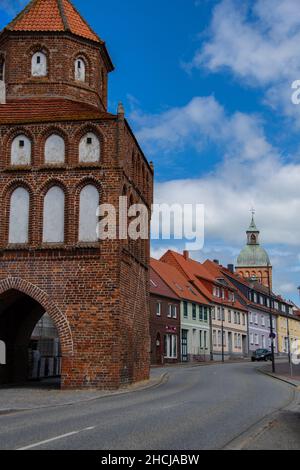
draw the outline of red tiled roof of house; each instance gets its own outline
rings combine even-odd
[[[33,31],[42,32],[40,31],[55,32],[68,31],[78,36],[97,42],[102,43],[101,39],[96,35],[69,0],[32,0],[23,10],[6,28],[7,29],[13,31]]]
[[[175,293],[168,285],[151,266],[150,268],[150,294],[152,294],[180,301],[179,297],[178,297]]]
[[[170,257],[172,257],[174,262],[189,281],[194,286],[211,302],[222,305],[229,305],[237,309],[244,310],[248,310],[235,298],[235,302],[230,302],[213,296],[212,292],[207,286],[204,282],[208,282],[213,285],[220,284],[218,280],[218,276],[213,273],[204,265],[190,258],[186,258],[182,255],[173,251],[169,251],[160,259],[164,262],[169,264],[170,260]]]
[[[205,305],[210,305],[207,299],[193,287],[181,273],[174,267],[166,263],[153,259],[151,259],[151,267],[163,280],[177,296],[181,299]]]
[[[86,104],[64,99],[51,99],[47,100],[43,99],[29,99],[27,100],[12,100],[3,105],[0,105],[0,124],[23,124],[39,122],[90,120],[115,119],[115,116],[111,114],[97,110],[97,108],[90,106]]]

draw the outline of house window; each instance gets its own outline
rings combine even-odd
[[[204,316],[203,307],[201,306],[199,306],[199,320],[202,321],[204,320]]]
[[[183,303],[183,310],[184,318],[188,318],[188,304],[185,300]]]
[[[212,320],[216,320],[216,311],[214,306],[212,309]]]
[[[264,335],[262,335],[262,348],[264,348],[265,350],[266,346],[266,339]]]
[[[192,309],[192,316],[193,320],[197,320],[197,313],[196,304],[193,304]]]
[[[261,323],[264,328],[266,324],[265,320],[265,316],[263,314],[261,317]]]
[[[259,346],[259,338],[258,334],[255,334],[255,345]]]
[[[222,344],[222,333],[219,329],[218,334],[218,346],[221,346]]]
[[[252,333],[250,333],[250,341],[251,345],[254,345],[254,334]]]
[[[177,336],[175,335],[171,335],[167,334],[164,338],[164,355],[166,359],[177,359]]]
[[[216,348],[217,344],[217,334],[216,330],[213,330],[213,346],[215,346]]]
[[[30,201],[30,197],[29,192],[25,189],[21,187],[15,189],[11,196],[10,205],[9,228],[9,243],[14,244],[24,244],[28,243],[29,239],[29,221]]]
[[[178,306],[174,305],[172,307],[172,317],[173,319],[177,319],[177,307]]]
[[[161,315],[161,304],[162,303],[158,302],[156,304],[156,314],[159,318]]]
[[[172,318],[172,306],[170,303],[168,306],[168,318]]]
[[[204,316],[203,318],[204,322],[208,322],[208,308],[206,307],[201,307],[203,308]]]
[[[232,314],[231,310],[228,310],[228,322],[231,323],[232,319]]]
[[[207,335],[207,331],[204,331],[204,345],[205,349],[208,349]]]

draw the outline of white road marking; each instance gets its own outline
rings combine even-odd
[[[93,430],[97,427],[95,426],[93,427],[89,427],[76,431],[75,431],[58,436],[42,441],[17,449],[17,450],[22,451],[30,450],[31,449],[59,440],[72,436],[85,432]]]

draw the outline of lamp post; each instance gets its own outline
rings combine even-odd
[[[224,307],[221,307],[221,322],[222,320],[221,326],[222,324],[221,328],[222,332],[221,331],[222,339],[222,363],[226,362],[225,361],[224,350],[224,319],[225,311]]]
[[[272,360],[272,372],[275,373],[276,371],[275,361],[274,346],[274,340],[276,336],[275,336],[273,328],[273,324],[272,305],[272,293],[271,289],[270,270],[270,265],[268,262],[268,271],[267,269],[268,275],[268,281],[269,301],[269,308],[270,328],[271,350]]]

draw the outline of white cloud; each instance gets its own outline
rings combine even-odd
[[[299,64],[298,51],[300,36],[300,13],[298,0],[259,0],[242,2],[235,0],[223,0],[215,7],[210,28],[210,37],[196,53],[190,65],[196,67],[206,67],[212,71],[216,71],[226,66],[237,75],[248,81],[253,80],[258,83],[264,85],[278,82],[293,75],[297,76],[300,71]]]
[[[173,108],[158,115],[146,115],[136,110],[132,112],[131,117],[138,128],[137,136],[143,143],[147,151],[154,153],[179,151],[192,146],[200,150],[208,141],[212,141],[223,148],[225,143],[227,152],[232,156],[238,157],[240,161],[249,161],[260,158],[268,159],[269,154],[274,155],[274,151],[265,138],[258,116],[237,112],[230,116],[226,114],[224,109],[212,95],[207,97],[195,97],[185,106],[181,108]]]
[[[265,102],[286,115],[296,120],[297,126],[300,126],[300,107],[292,104],[291,99],[292,93],[291,86],[294,81],[300,78],[300,58],[299,53],[300,31],[300,17],[299,0],[246,0],[242,2],[238,0],[223,0],[213,9],[213,17],[208,32],[208,37],[202,44],[190,63],[185,66],[189,69],[198,68],[205,68],[214,73],[225,70],[229,71],[244,84],[262,87],[266,90]]]
[[[258,117],[241,113],[227,114],[220,104],[212,97],[197,97],[182,108],[173,108],[159,115],[142,115],[137,112],[133,115],[136,125],[140,127],[137,134],[142,143],[153,154],[163,158],[164,153],[172,153],[174,162],[179,148],[188,149],[191,142],[195,145],[204,145],[207,141],[220,147],[225,157],[214,170],[202,177],[169,181],[156,184],[155,198],[158,203],[196,203],[205,205],[206,215],[206,239],[221,239],[226,243],[243,244],[245,230],[249,221],[249,209],[254,205],[257,211],[257,219],[262,232],[263,242],[269,244],[289,245],[293,247],[293,254],[299,245],[300,223],[300,163],[286,163],[278,150],[269,143],[264,133],[263,124]]]

